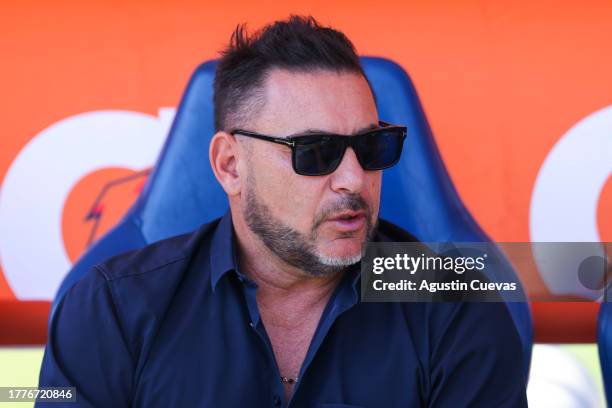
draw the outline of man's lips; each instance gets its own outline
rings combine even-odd
[[[346,232],[355,231],[360,229],[364,226],[366,222],[366,218],[364,212],[360,211],[347,211],[337,214],[325,221],[331,223],[333,227],[337,230],[342,232]]]

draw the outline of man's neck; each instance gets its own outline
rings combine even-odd
[[[279,316],[284,316],[287,320],[296,321],[295,317],[305,315],[307,311],[314,309],[321,303],[325,304],[342,278],[343,273],[337,273],[325,276],[315,277],[304,271],[289,264],[282,260],[259,240],[254,234],[238,221],[238,225],[235,224],[239,269],[258,285],[257,296],[258,305],[262,308],[269,309],[273,316],[276,309]]]

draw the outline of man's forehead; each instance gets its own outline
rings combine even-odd
[[[327,69],[291,70],[279,68],[273,68],[266,73],[264,84],[264,89],[266,97],[274,99],[285,99],[289,97],[297,97],[292,102],[306,101],[313,97],[326,97],[330,100],[335,100],[341,97],[354,97],[356,92],[361,91],[366,88],[369,90],[366,80],[360,73],[343,70],[339,71]]]
[[[378,120],[374,100],[367,82],[361,74],[355,72],[318,69],[307,71],[291,71],[277,68],[270,71],[266,76],[263,92],[265,102],[259,116],[260,129],[280,135],[288,135],[318,133],[330,133],[353,134],[376,127]]]

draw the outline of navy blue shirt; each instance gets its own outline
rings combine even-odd
[[[277,364],[256,303],[256,285],[237,270],[234,235],[230,213],[221,219],[203,226],[193,233],[161,241],[139,250],[115,257],[97,266],[72,287],[60,303],[52,320],[40,376],[40,386],[76,386],[77,402],[65,406],[124,407],[386,407],[527,407],[521,342],[504,303],[360,303],[359,298],[359,268],[353,268],[346,273],[325,308],[301,368],[290,404],[286,401]],[[381,241],[410,241],[413,237],[381,219],[375,239]]]

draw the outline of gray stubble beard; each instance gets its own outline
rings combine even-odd
[[[257,198],[253,177],[249,177],[246,190],[246,206],[243,214],[248,226],[254,234],[260,238],[266,247],[284,261],[313,277],[322,277],[337,274],[345,270],[350,266],[360,261],[361,253],[354,257],[344,258],[328,257],[318,253],[314,244],[317,238],[317,231],[319,227],[330,215],[345,210],[357,211],[364,210],[366,220],[366,242],[371,240],[375,227],[371,219],[371,210],[363,198],[356,194],[348,194],[332,206],[324,210],[316,217],[308,237],[284,224],[273,216],[269,208]],[[340,234],[341,238],[350,237],[355,234],[351,232]]]

